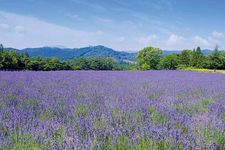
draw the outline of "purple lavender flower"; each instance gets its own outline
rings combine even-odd
[[[0,149],[12,149],[18,147],[40,149],[131,149],[139,148],[142,149],[162,149],[166,147],[170,149],[223,149],[225,146],[225,79],[224,75],[220,74],[201,73],[189,71],[149,71],[143,72],[139,71],[135,72],[103,71],[99,72],[93,71],[64,71],[60,72],[0,72]]]

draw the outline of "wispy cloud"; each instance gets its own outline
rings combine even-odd
[[[103,23],[112,23],[114,21],[112,19],[100,17],[96,17],[96,20]]]
[[[0,41],[7,46],[13,46],[18,48],[31,47],[37,47],[47,45],[65,45],[69,47],[78,47],[85,46],[93,44],[93,45],[99,41],[101,41],[102,31],[100,34],[100,31],[90,32],[73,29],[72,29],[62,26],[57,25],[43,21],[33,17],[20,15],[1,11],[0,14],[2,17],[0,19],[2,23],[0,29],[1,36],[0,37]]]
[[[209,47],[210,45],[210,41],[209,43],[208,39],[206,39],[200,36],[195,36],[194,39],[194,41],[196,44],[197,45],[205,47]]]
[[[223,46],[223,42],[221,41],[223,41],[225,37],[223,33],[215,31],[214,31],[207,37],[205,37],[205,38],[198,35],[194,37],[194,40],[195,44],[206,48],[211,48],[211,49],[215,47],[216,45]]]
[[[4,29],[5,31],[5,29],[9,29],[9,25],[2,23],[4,24],[0,24],[0,28]]]
[[[168,39],[166,43],[166,44],[170,46],[183,44],[183,43],[185,40],[186,39],[182,36],[181,36],[175,34],[171,34]]]
[[[215,38],[223,38],[224,36],[224,34],[220,32],[214,31],[213,30],[212,36]]]
[[[158,38],[156,34],[152,34],[152,35],[141,37],[137,39],[138,43],[142,44],[146,46],[148,45],[149,46],[152,42],[153,44],[154,40],[156,40]]]
[[[34,17],[21,15],[7,12],[3,11],[0,11],[0,15],[3,17],[0,17],[1,24],[0,25],[0,43],[2,43],[6,46],[18,48],[34,47],[47,46],[54,46],[59,45],[69,47],[82,47],[92,45],[97,45],[101,44],[106,46],[111,47],[117,50],[138,50],[144,47],[146,45],[143,42],[156,38],[154,34],[152,37],[146,37],[147,39],[142,38],[139,42],[135,39],[126,35],[121,34],[115,35],[107,33],[101,30],[92,31],[88,31],[73,29],[51,23],[38,19]]]
[[[80,15],[72,13],[65,13],[65,16],[69,18],[77,21],[78,19],[78,21],[85,20],[81,17],[80,16]]]
[[[92,1],[92,2],[85,0],[70,0],[76,4],[83,5],[89,8],[90,10],[90,8],[93,9],[100,11],[104,11],[107,9],[99,3]],[[87,10],[88,12],[88,9]]]

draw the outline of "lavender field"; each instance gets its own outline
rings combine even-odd
[[[150,149],[157,150],[172,149],[176,150],[189,149],[225,149],[225,75],[221,74],[200,73],[188,71],[158,71],[136,72],[110,72],[81,71],[71,72],[63,71],[61,72],[0,72],[0,149],[76,149],[81,150],[85,149],[122,150],[132,149],[137,150],[145,150]]]

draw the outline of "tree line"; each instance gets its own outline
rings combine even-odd
[[[189,50],[184,50],[179,54],[172,54],[165,56],[162,55],[162,50],[158,48],[151,47],[147,47],[140,51],[139,52],[137,57],[138,69],[143,70],[148,70],[155,69],[153,70],[162,69],[166,69],[170,70],[183,69],[193,67],[191,68],[210,69],[225,69],[225,53],[221,51],[220,52],[217,45],[214,50],[210,55],[206,56],[202,53],[202,51],[200,47],[195,48],[197,49]]]
[[[129,66],[131,66],[127,63],[119,64],[114,59],[110,58],[80,58],[72,60],[66,61],[62,61],[55,57],[49,58],[37,57],[31,58],[27,52],[21,54],[14,50],[9,50],[4,49],[2,45],[0,45],[0,70],[25,70],[42,71],[46,71],[67,70],[123,70]]]
[[[189,68],[189,67],[205,69],[225,69],[225,53],[221,51],[220,52],[217,46],[210,55],[206,56],[203,54],[200,46],[193,50],[184,50],[180,52],[182,53],[176,54],[172,54],[164,56],[162,54],[162,50],[158,48],[151,47],[147,47],[137,53],[136,63],[118,62],[111,58],[80,58],[72,60],[66,61],[62,61],[55,57],[49,58],[37,57],[31,58],[27,52],[21,54],[14,50],[7,50],[0,44],[0,70],[29,70],[38,71],[75,70],[156,70],[165,69],[172,70]]]

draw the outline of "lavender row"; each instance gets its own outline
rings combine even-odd
[[[221,74],[200,73],[188,71],[164,71],[128,72],[105,71],[100,72],[92,71],[80,71],[76,72],[68,71],[60,72],[0,72],[0,149],[119,149],[139,149],[225,149],[225,76]]]

